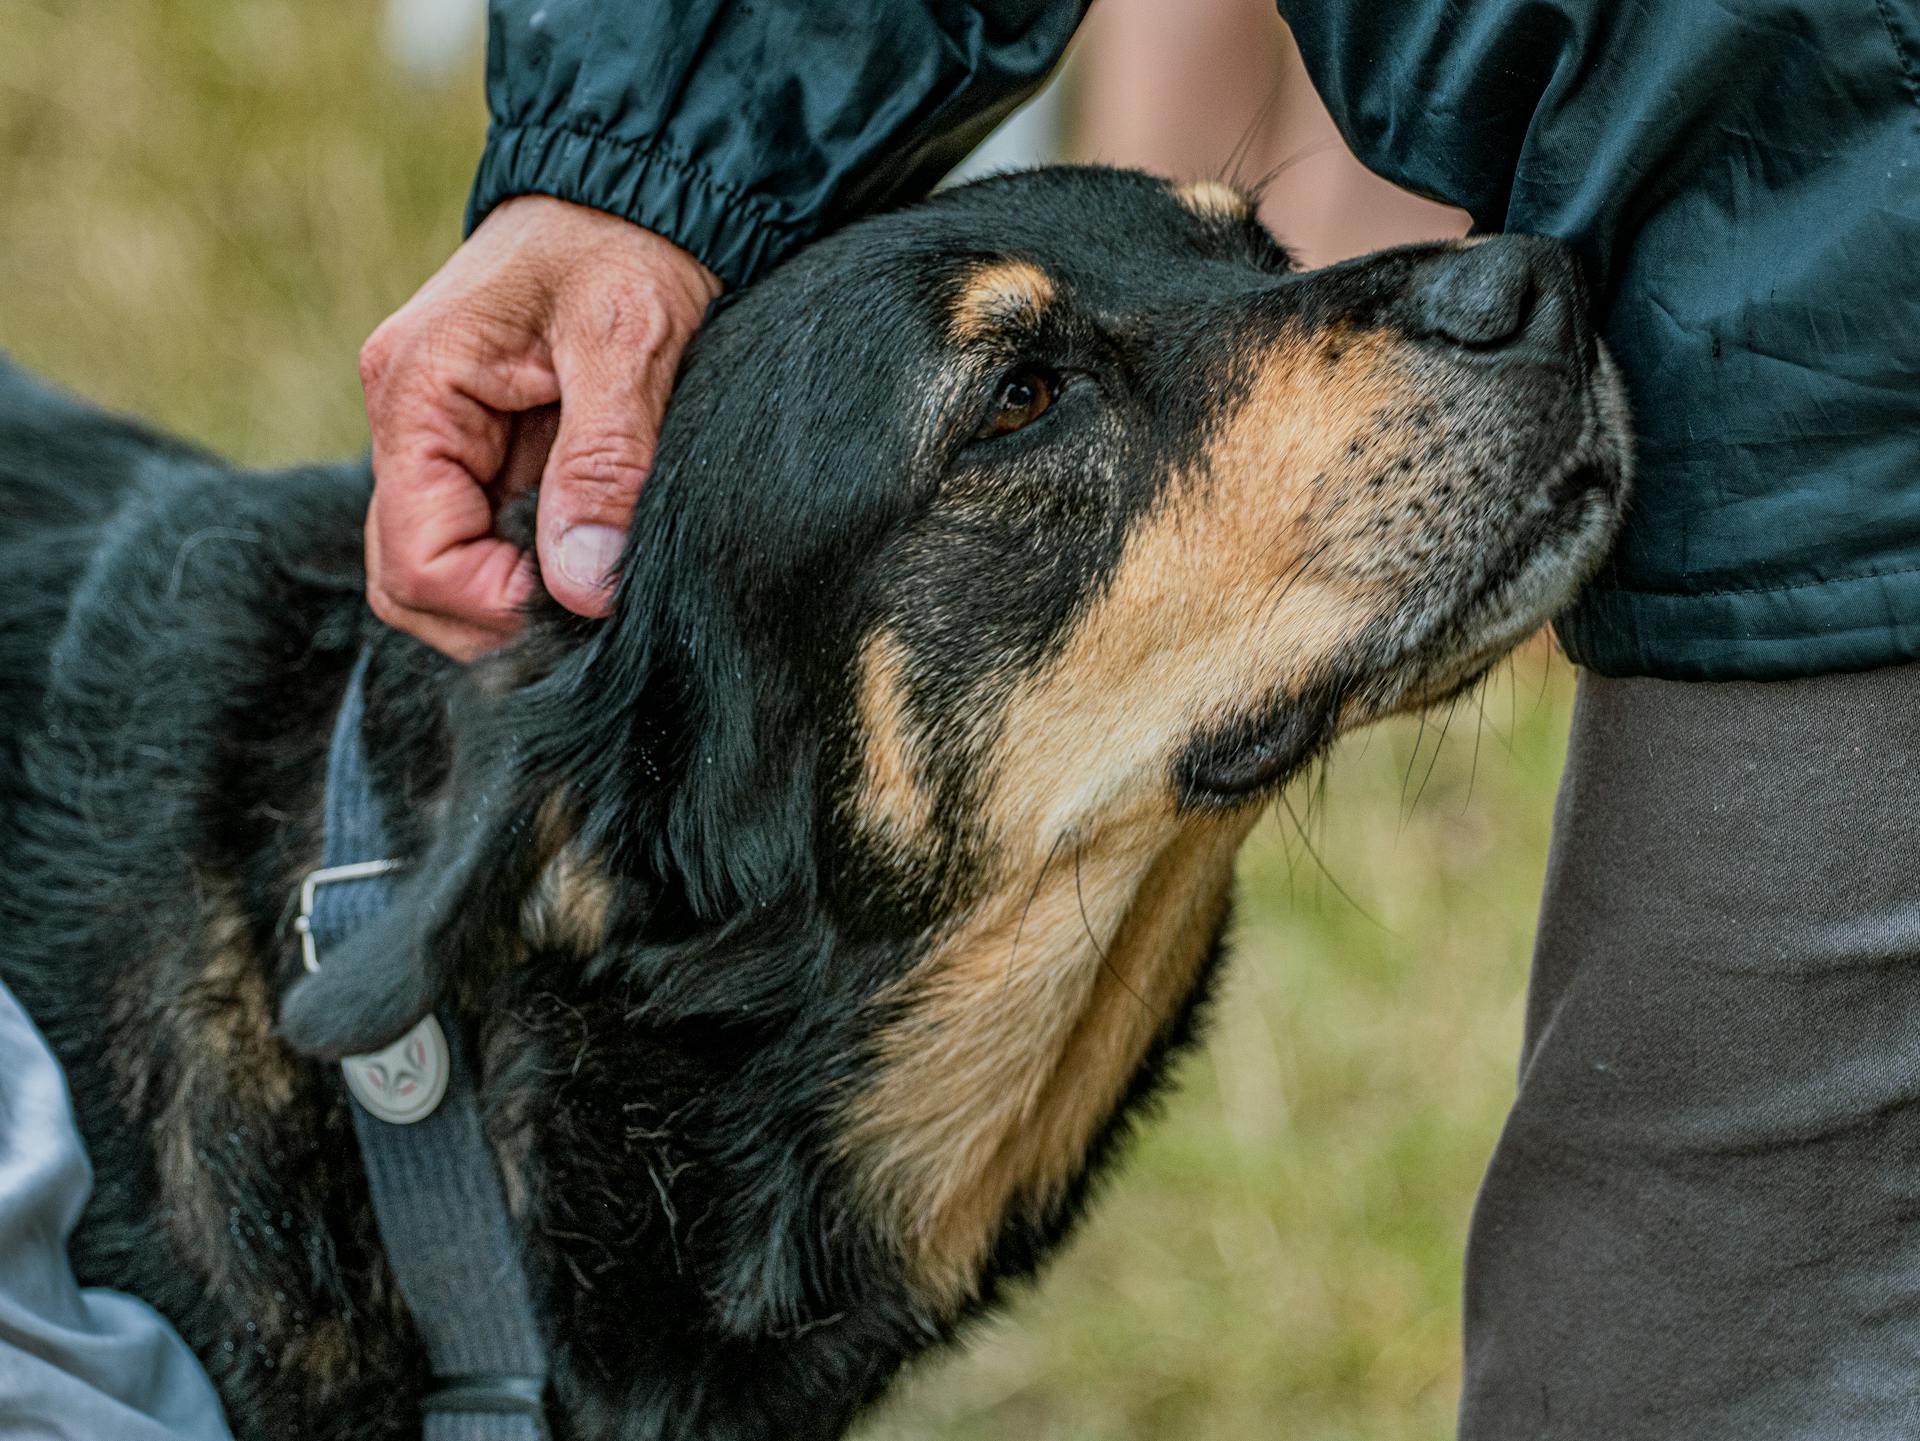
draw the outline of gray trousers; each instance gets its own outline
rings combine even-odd
[[[1770,684],[1692,684],[1583,677],[1556,818],[1530,995],[1519,1092],[1475,1209],[1467,1265],[1462,1441],[1787,1441],[1920,1438],[1920,855],[1920,665]]]

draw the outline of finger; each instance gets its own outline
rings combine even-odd
[[[370,337],[360,357],[370,425],[376,484],[367,533],[368,601],[384,619],[451,653],[495,646],[518,629],[520,609],[533,591],[533,578],[516,552],[493,536],[494,507],[487,489],[506,458],[510,411],[554,401],[559,390],[545,343],[523,325],[476,305],[444,306],[430,301],[435,280]]]
[[[404,487],[377,483],[372,504],[373,524],[368,543],[378,546],[378,559],[369,572],[370,597],[384,602],[395,617],[442,617],[476,626],[503,638],[516,632],[536,581],[524,554],[509,542],[491,534],[491,510],[485,494],[459,473],[459,484],[442,486],[431,479]],[[435,497],[444,493],[450,498],[436,504]]]
[[[368,600],[382,618],[451,653],[494,647],[517,631],[522,607],[535,588],[531,571],[513,547],[493,535],[494,505],[488,489],[506,458],[511,418],[502,412],[506,404],[552,401],[558,384],[544,357],[513,356],[511,345],[469,326],[442,326],[428,321],[398,347],[383,346],[377,365],[363,359],[372,428],[375,487],[368,528]]]
[[[445,627],[426,623],[435,618],[504,639],[518,628],[520,612],[533,589],[533,578],[518,549],[493,534],[493,507],[482,481],[498,470],[506,445],[506,421],[471,402],[456,400],[411,434],[404,434],[397,454],[375,445],[374,465],[376,480],[369,521],[369,600],[384,617],[435,645],[444,638]]]
[[[492,607],[478,620],[456,610],[432,608],[402,600],[399,596],[412,594],[412,587],[392,588],[386,582],[380,507],[374,503],[369,509],[365,535],[368,603],[378,618],[464,663],[499,648],[516,634],[522,622],[522,607],[536,586],[529,557],[498,540],[486,544],[505,547],[518,571],[508,582],[508,600]],[[483,570],[501,562],[495,555],[454,550],[446,563],[456,567],[477,559]],[[442,578],[430,569],[426,584],[430,588]]]
[[[660,425],[687,330],[660,313],[640,313],[625,322],[616,312],[586,333],[572,332],[564,345],[555,345],[554,361],[563,396],[558,430],[543,477],[536,522],[542,582],[561,604],[581,615],[604,616],[611,609],[611,585],[634,505],[651,465]]]

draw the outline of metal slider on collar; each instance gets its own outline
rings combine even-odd
[[[434,1412],[474,1413],[525,1417],[541,1441],[549,1437],[545,1416],[545,1377],[500,1373],[473,1373],[438,1377],[440,1385],[421,1400],[422,1413],[431,1416]]]
[[[392,1125],[410,1125],[431,1116],[445,1095],[452,1068],[448,1041],[437,1019],[430,1012],[392,1044],[378,1051],[344,1058],[340,1064],[349,1093],[373,1116]],[[301,938],[303,968],[317,974],[321,968],[313,927],[313,917],[319,889],[325,885],[371,879],[397,870],[404,864],[396,859],[382,859],[319,868],[307,874],[302,883],[294,926]]]

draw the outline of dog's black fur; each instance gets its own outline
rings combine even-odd
[[[1168,836],[1238,822],[1340,729],[1464,684],[1562,601],[1602,549],[1621,504],[1625,445],[1592,341],[1576,318],[1523,357],[1432,312],[1454,250],[1421,247],[1302,277],[1234,197],[1107,171],[1046,171],[966,187],[820,242],[714,318],[692,351],[637,514],[613,619],[595,624],[543,607],[515,647],[467,672],[376,624],[363,606],[359,530],[371,479],[361,464],[258,475],[0,372],[0,969],[66,1064],[99,1180],[74,1248],[78,1273],[153,1301],[206,1360],[242,1438],[411,1435],[424,1367],[378,1244],[335,1070],[318,1060],[385,1043],[446,995],[470,1029],[491,1129],[554,1357],[553,1424],[559,1437],[831,1438],[898,1368],[1035,1266],[1079,1211],[1088,1181],[1192,1028],[1225,912],[1204,909],[1205,953],[1170,981],[1149,1026],[1094,1074],[1104,1035],[1065,1040],[1029,1117],[1065,1116],[1040,1180],[1015,1163],[979,1246],[959,1220],[923,1246],[910,1196],[963,1197],[982,1167],[919,1161],[918,1106],[969,1139],[967,1101],[939,1112],[946,1065],[958,1098],[979,1056],[930,1061],[890,1037],[940,1041],[945,1016],[916,976],[965,994],[940,939],[1104,855],[1109,801],[1054,800],[1052,835],[1020,819],[1055,779],[1010,757],[1051,737],[1016,720],[1043,681],[1052,707],[1155,676],[1079,656],[1074,639],[1126,589],[1164,576],[1129,557],[1189,506],[1195,546],[1233,556],[1221,587],[1276,554],[1266,605],[1331,571],[1363,620],[1302,638],[1247,695],[1194,692],[1126,802]],[[408,874],[393,910],[304,984],[289,919],[300,876],[318,864],[322,763],[333,710],[360,648],[371,647],[367,740]],[[1259,405],[1319,473],[1294,476],[1266,534],[1236,419]],[[1577,310],[1577,284],[1557,254],[1525,252],[1526,305]],[[1113,631],[1158,647],[1166,599],[1120,611]],[[1106,938],[1052,960],[1100,967],[1139,908],[1125,899]],[[876,716],[910,736],[904,770],[876,762]],[[1208,656],[1198,620],[1152,653]],[[1134,775],[1091,734],[1084,764]],[[1077,1084],[1099,1094],[1083,1116],[1053,1094]],[[1019,1064],[1021,1012],[1007,1020],[1005,1064]],[[979,1155],[1026,1154],[1016,1126]]]

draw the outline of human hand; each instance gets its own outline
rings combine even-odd
[[[365,532],[369,604],[381,619],[464,661],[498,647],[519,628],[521,607],[536,586],[531,559],[493,532],[495,514],[508,497],[538,482],[537,547],[540,579],[558,602],[581,615],[604,615],[611,605],[609,574],[619,557],[632,506],[651,463],[659,426],[682,353],[722,286],[702,264],[670,241],[617,217],[544,196],[520,196],[497,207],[433,277],[365,342],[359,361],[371,428],[375,490]]]

